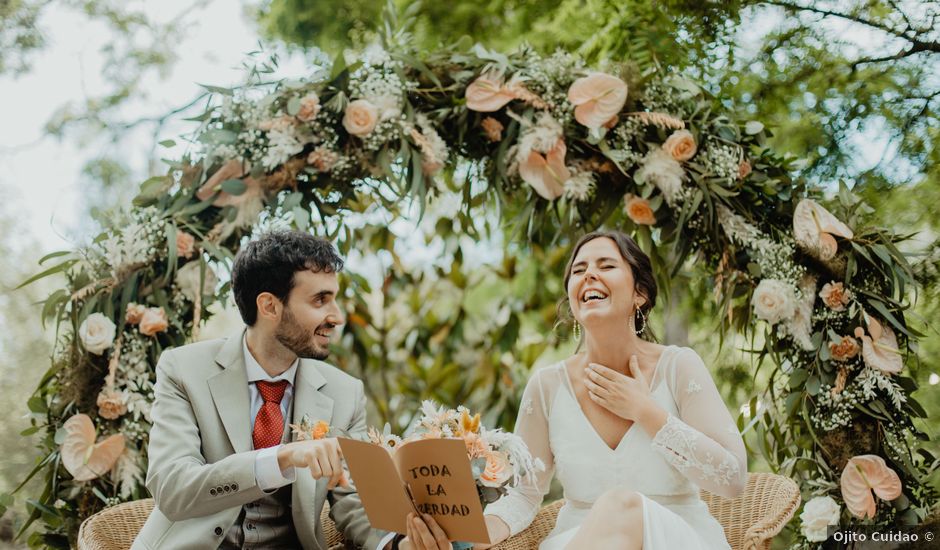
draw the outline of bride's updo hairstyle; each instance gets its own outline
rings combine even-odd
[[[589,233],[580,238],[574,247],[564,272],[564,294],[558,305],[557,312],[560,323],[564,322],[572,324],[575,322],[568,302],[567,287],[571,274],[574,262],[580,250],[586,243],[599,238],[608,238],[615,243],[622,257],[630,267],[634,279],[635,291],[646,298],[645,302],[634,315],[634,327],[646,327],[640,336],[644,339],[656,342],[656,338],[648,324],[650,311],[655,307],[657,294],[657,286],[649,257],[637,244],[631,237],[620,231],[612,230],[610,231],[597,231]],[[641,317],[641,310],[646,322]]]

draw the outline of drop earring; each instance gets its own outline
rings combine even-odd
[[[573,337],[575,341],[580,341],[582,334],[582,332],[580,324],[576,321],[575,320],[572,331]]]
[[[635,333],[638,335],[642,335],[645,332],[647,324],[647,319],[642,309],[637,307],[636,313],[638,313],[639,317],[642,322],[642,326],[638,329],[635,329]],[[635,319],[636,315],[634,315],[634,326],[635,324]]]

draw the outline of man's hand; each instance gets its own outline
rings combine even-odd
[[[328,439],[298,441],[287,443],[280,447],[278,451],[278,464],[282,471],[290,467],[309,469],[314,479],[329,478],[328,489],[332,489],[338,484],[346,487],[348,483],[342,465],[342,453],[336,438],[326,438]]]
[[[452,546],[446,535],[433,518],[429,515],[423,513],[423,519],[410,512],[407,518],[407,536],[399,544],[399,548],[403,550],[451,550]]]

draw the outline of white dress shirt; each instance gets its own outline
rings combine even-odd
[[[282,417],[286,419],[289,411],[293,393],[294,382],[300,359],[295,360],[288,370],[274,378],[268,375],[253,356],[247,346],[247,333],[243,338],[243,351],[249,385],[250,403],[250,429],[253,434],[255,419],[264,402],[255,383],[261,381],[276,382],[285,379],[288,383],[280,403]],[[266,492],[270,492],[295,481],[296,473],[292,466],[282,471],[278,465],[277,454],[281,444],[261,450],[257,455],[255,465],[255,477],[259,488]]]

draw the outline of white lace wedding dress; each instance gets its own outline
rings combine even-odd
[[[540,550],[561,550],[568,544],[598,498],[612,488],[625,488],[643,495],[643,550],[713,550],[729,548],[722,529],[699,496],[700,487],[718,495],[733,496],[742,491],[747,479],[745,448],[741,437],[701,358],[691,349],[667,345],[656,365],[651,382],[651,397],[670,414],[664,427],[652,438],[636,423],[626,432],[616,448],[611,449],[595,431],[578,404],[563,361],[535,372],[526,387],[514,432],[523,437],[531,452],[545,463],[547,469],[487,507],[484,513],[498,516],[505,521],[514,535],[530,525],[539,509],[553,475],[557,475],[563,487],[565,503],[548,538],[541,544]]]

